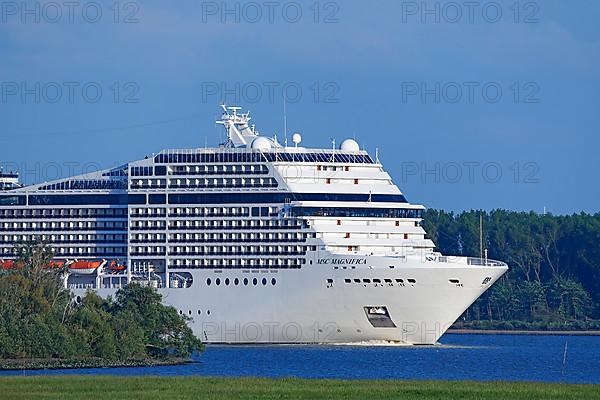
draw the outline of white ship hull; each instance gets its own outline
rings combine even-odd
[[[424,262],[418,257],[399,262],[397,258],[371,256],[362,258],[368,264],[358,264],[355,268],[313,263],[300,270],[256,270],[244,272],[235,270],[209,271],[193,271],[193,286],[183,289],[160,289],[166,303],[192,318],[190,325],[196,334],[208,343],[248,344],[259,343],[349,343],[382,341],[409,344],[434,344],[462,313],[508,269],[504,266],[477,266],[460,263],[464,258],[448,263]],[[385,306],[395,327],[374,327],[366,316],[365,307]],[[105,289],[100,292],[106,296],[115,290]],[[244,278],[248,279],[248,286],[243,285]],[[395,279],[402,279],[404,283],[397,283]],[[257,281],[256,287],[252,282],[255,277]],[[220,278],[220,286],[214,283]],[[407,279],[415,279],[413,285]],[[382,281],[374,284],[373,279]],[[366,278],[371,283],[363,283]]]

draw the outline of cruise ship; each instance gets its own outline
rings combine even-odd
[[[456,319],[509,268],[505,263],[484,258],[445,256],[438,252],[421,225],[423,206],[410,203],[376,157],[372,157],[353,139],[346,139],[326,150],[303,147],[301,134],[293,134],[292,145],[259,134],[249,115],[238,107],[224,107],[220,123],[227,133],[227,142],[216,148],[165,150],[150,157],[105,170],[39,184],[21,185],[16,173],[0,172],[0,265],[5,269],[15,268],[15,244],[43,240],[54,249],[53,266],[63,266],[65,284],[79,300],[89,289],[107,297],[132,281],[158,289],[165,302],[187,317],[196,335],[208,343],[372,343],[435,344]]]

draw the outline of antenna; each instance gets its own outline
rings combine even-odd
[[[284,117],[284,146],[287,147],[287,103],[286,94],[284,90],[283,95]]]
[[[480,224],[479,228],[480,240],[480,258],[483,258],[483,220],[481,212],[480,214]]]

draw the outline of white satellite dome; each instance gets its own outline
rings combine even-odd
[[[302,137],[300,133],[294,133],[292,136],[292,142],[297,146],[302,141]]]
[[[251,146],[252,150],[265,151],[270,150],[272,147],[272,141],[265,137],[257,137],[252,141]]]
[[[358,142],[353,139],[345,139],[340,145],[340,150],[345,151],[353,152],[357,152],[360,151],[360,147],[358,143]]]

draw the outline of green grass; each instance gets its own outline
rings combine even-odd
[[[600,399],[600,387],[592,385],[574,385],[496,382],[486,383],[470,382],[418,381],[365,381],[282,379],[224,378],[179,377],[175,378],[153,377],[67,376],[54,377],[41,376],[37,377],[0,377],[0,399],[84,399],[88,400],[111,399],[264,399],[357,399],[365,400],[394,399],[483,399],[487,400],[506,399],[522,399],[526,400],[541,399]]]

